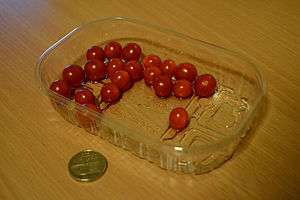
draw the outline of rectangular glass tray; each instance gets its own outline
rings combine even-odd
[[[253,122],[262,104],[263,98],[266,92],[264,80],[256,67],[244,57],[234,52],[203,41],[197,40],[185,35],[137,20],[121,17],[113,17],[89,22],[74,29],[46,50],[39,59],[37,65],[37,76],[42,90],[50,99],[55,109],[68,121],[83,128],[93,134],[129,151],[138,156],[156,164],[165,169],[178,172],[199,174],[210,171],[229,159]],[[88,48],[94,45],[101,45],[111,40],[119,41],[123,45],[128,42],[137,42],[142,48],[143,54],[157,54],[163,59],[174,59],[176,63],[187,62],[193,63],[197,68],[199,74],[210,73],[216,77],[218,86],[216,93],[209,99],[200,99],[194,96],[190,99],[180,100],[173,97],[166,99],[160,99],[141,81],[135,84],[132,89],[126,92],[118,103],[102,113],[97,113],[81,106],[49,90],[50,82],[61,78],[62,69],[67,65],[75,63],[83,66],[86,62],[85,53]],[[187,108],[190,118],[190,125],[183,131],[178,133],[168,128],[168,114],[172,108],[179,105]],[[80,122],[77,115],[84,116]]]

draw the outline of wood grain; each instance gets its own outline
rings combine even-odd
[[[83,1],[1,0],[0,5],[0,63],[0,79],[1,83],[0,92],[0,199],[157,199],[300,199],[300,150],[299,146],[300,138],[300,103],[300,70],[299,66],[300,38],[300,1],[260,0],[247,1],[237,0],[223,1],[219,0],[183,1],[178,0],[170,1],[107,1]],[[268,99],[264,114],[255,131],[245,140],[231,160],[211,173],[196,176],[175,174],[161,169],[105,142],[66,122],[52,108],[46,96],[41,94],[35,76],[35,63],[40,54],[50,45],[77,25],[90,20],[117,15],[138,18],[170,28],[202,40],[208,41],[245,54],[257,64],[265,76],[268,87]],[[84,148],[91,148],[102,152],[109,160],[109,167],[106,174],[98,181],[88,184],[80,184],[71,179],[67,170],[67,164],[71,156]]]

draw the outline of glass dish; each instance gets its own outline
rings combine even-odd
[[[77,27],[47,49],[40,57],[37,64],[37,76],[42,90],[50,99],[55,109],[68,121],[85,129],[89,132],[131,152],[136,155],[156,164],[162,168],[178,172],[199,174],[210,171],[219,166],[231,157],[234,151],[251,126],[261,106],[266,90],[264,81],[257,68],[244,57],[234,52],[218,46],[169,30],[137,20],[120,17],[114,17],[93,21]],[[101,113],[97,113],[81,106],[68,99],[56,94],[48,89],[52,81],[61,78],[61,72],[66,65],[75,63],[83,66],[85,62],[85,53],[88,48],[94,45],[101,45],[111,40],[119,41],[123,45],[128,42],[135,42],[141,45],[144,55],[152,53],[159,55],[163,59],[169,58],[174,59],[176,63],[189,62],[194,64],[200,74],[209,73],[216,77],[218,84],[218,91],[210,99],[200,99],[193,97],[187,100],[161,99],[154,95],[150,88],[144,87],[143,80],[124,94],[118,105],[111,105],[111,111]],[[177,103],[186,107],[190,115],[190,124],[184,131],[177,133],[168,128],[168,113]]]

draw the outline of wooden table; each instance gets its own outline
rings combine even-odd
[[[299,144],[300,134],[299,115],[300,107],[300,69],[299,65],[300,39],[300,1],[293,0],[287,1],[241,1],[215,1],[209,0],[195,1],[135,1],[83,1],[1,0],[0,5],[0,23],[1,27],[0,42],[1,57],[0,78],[0,118],[0,199],[132,199],[300,199],[300,151]],[[163,170],[87,133],[83,130],[68,123],[52,108],[47,97],[40,93],[35,75],[35,64],[40,54],[50,45],[76,26],[86,21],[116,15],[134,17],[171,28],[196,38],[208,41],[245,54],[257,64],[265,76],[268,86],[268,98],[266,111],[256,130],[240,147],[232,159],[216,170],[203,175],[181,175]],[[98,181],[88,184],[79,183],[70,178],[67,168],[67,164],[71,156],[84,148],[93,148],[103,153],[109,161],[109,167],[106,174]]]

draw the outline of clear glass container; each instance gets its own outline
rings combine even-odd
[[[179,172],[200,174],[214,169],[230,158],[241,140],[246,134],[254,120],[262,104],[266,92],[264,80],[256,67],[243,56],[221,47],[169,30],[137,20],[120,17],[112,17],[87,23],[76,28],[48,48],[40,57],[37,64],[37,76],[42,90],[50,99],[55,109],[68,121],[85,129],[89,132],[120,147],[165,169]],[[189,99],[181,100],[175,98],[161,99],[155,96],[152,90],[141,81],[133,86],[130,90],[125,93],[120,101],[102,113],[97,113],[81,106],[49,90],[50,85],[55,79],[60,79],[63,68],[67,65],[75,63],[83,66],[86,62],[85,53],[88,48],[94,45],[102,45],[111,40],[119,41],[123,45],[128,42],[136,42],[141,46],[144,55],[152,53],[159,55],[163,59],[169,58],[176,61],[176,63],[187,62],[193,63],[197,68],[199,74],[210,73],[216,77],[218,86],[216,93],[209,99],[200,99],[195,96]],[[190,118],[190,125],[183,131],[178,133],[168,128],[168,115],[174,106],[183,106],[188,110]]]

